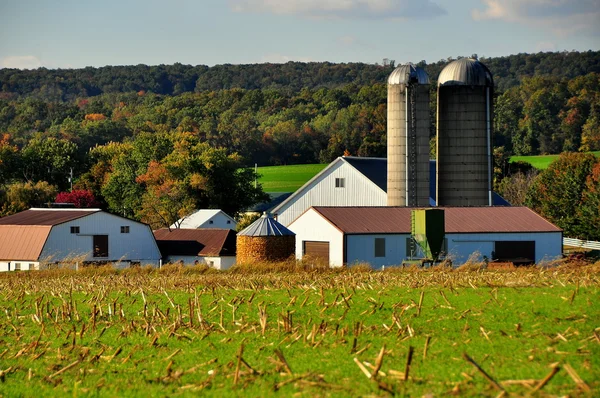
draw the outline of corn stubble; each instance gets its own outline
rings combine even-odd
[[[117,271],[107,268],[92,268],[77,272],[62,270],[0,274],[1,313],[0,326],[0,396],[65,395],[137,396],[158,395],[214,395],[287,396],[428,395],[504,396],[513,395],[597,395],[600,387],[600,303],[600,264],[561,264],[550,267],[487,269],[473,266],[461,268],[394,268],[376,273],[363,266],[332,271],[321,264],[289,262],[253,264],[218,273],[205,267],[164,267],[161,271],[145,268]]]

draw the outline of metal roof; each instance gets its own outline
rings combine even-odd
[[[101,211],[100,209],[45,209],[33,208],[16,214],[0,218],[0,225],[38,225],[51,226],[56,225],[83,217]]]
[[[259,237],[272,236],[291,236],[296,234],[291,231],[284,226],[278,222],[268,213],[264,213],[261,217],[252,224],[243,230],[238,233],[238,235],[247,236]]]
[[[383,190],[387,192],[387,158],[376,158],[354,157],[349,156],[341,158],[343,159]]]
[[[292,192],[266,192],[269,196],[269,200],[262,202],[258,203],[246,210],[248,212],[257,212],[259,213],[268,212],[277,206],[294,193]]]
[[[162,255],[165,257],[171,255],[206,256],[235,256],[236,252],[236,236],[235,231],[228,229],[172,229],[170,232],[167,228],[154,231],[154,235]]]
[[[527,207],[439,207],[445,210],[445,225],[446,233],[498,233],[521,232],[561,232],[560,228],[551,223]],[[411,234],[411,208],[405,207],[313,207],[313,209],[324,217],[341,231],[348,234]]]
[[[464,58],[462,59],[456,60],[447,65],[441,72],[438,79],[438,86],[451,86],[456,85],[479,86],[486,86],[493,87],[494,84],[492,75],[488,68],[482,63],[477,60],[468,58]]]
[[[430,83],[429,77],[424,69],[415,65],[411,63],[409,63],[402,65],[398,66],[388,77],[388,84],[406,84],[411,81],[415,81],[416,83],[425,85]]]
[[[0,260],[11,260],[38,261],[48,236],[52,227],[51,225],[0,225]]]

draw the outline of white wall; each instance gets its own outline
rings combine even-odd
[[[0,261],[0,272],[15,271],[16,264],[20,264],[20,268],[22,271],[35,270],[39,269],[39,263],[37,262],[29,261],[13,260],[9,262],[7,261]]]
[[[476,252],[481,253],[477,260],[481,260],[484,255],[491,259],[495,241],[535,241],[535,262],[547,261],[562,257],[562,232],[548,232],[546,233],[510,233],[466,234],[447,234],[448,244],[448,253],[454,264],[457,265],[462,264],[467,261],[470,255]]]
[[[190,256],[185,256],[171,255],[163,263],[169,262],[176,263],[181,261],[185,265],[190,266],[195,264],[195,261],[197,261],[201,264],[206,264],[216,269],[220,270],[224,270],[228,269],[234,265],[236,260],[235,256],[212,257]]]
[[[96,212],[84,217],[54,226],[50,233],[40,257],[41,260],[50,262],[75,260],[82,261],[130,261],[139,262],[143,265],[149,265],[158,266],[161,255],[151,230],[147,225],[103,212]],[[108,235],[109,256],[102,258],[93,258],[93,235]],[[70,226],[77,226],[81,229],[79,234],[70,234]],[[129,226],[130,233],[121,233],[121,226]]]
[[[410,234],[377,234],[373,235],[346,235],[347,263],[349,267],[357,263],[366,262],[370,264],[373,268],[381,268],[382,266],[401,265],[403,260],[407,258],[406,251],[406,239],[410,237]],[[385,239],[385,257],[375,257],[375,238],[381,238]]]
[[[223,211],[219,211],[207,218],[207,214],[215,210],[201,210],[184,219],[179,228],[184,229],[210,228],[227,229],[236,230],[237,222],[225,213]],[[171,227],[176,228],[173,224]]]
[[[336,228],[313,209],[310,209],[299,218],[294,221],[288,228],[296,234],[296,258],[301,259],[303,255],[303,242],[308,241],[329,242],[329,248],[330,266],[337,267],[344,265],[343,249],[344,243],[343,233]]]
[[[386,193],[361,173],[342,159],[338,158],[325,171],[321,176],[307,186],[302,188],[291,196],[289,201],[280,207],[276,208],[273,212],[277,214],[277,221],[288,227],[292,222],[308,209],[313,206],[385,206],[387,202]],[[345,178],[345,188],[339,188],[335,187],[335,178]]]

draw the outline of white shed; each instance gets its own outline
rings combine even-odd
[[[227,269],[234,265],[236,261],[236,232],[230,229],[162,229],[154,231],[155,238],[163,256],[163,260],[174,263],[181,262],[185,265],[205,264],[216,269],[223,270]]]
[[[296,233],[296,257],[300,259],[306,255],[325,258],[334,267],[365,262],[375,268],[391,265],[398,265],[410,257],[411,237],[411,208],[403,207],[312,207],[290,225],[289,229]],[[544,260],[552,260],[562,256],[562,230],[526,207],[446,207],[445,212],[445,250],[454,265],[464,264],[473,253],[479,253],[479,261],[484,256],[502,261],[510,261],[516,258],[527,258],[537,263]]]
[[[176,222],[169,228],[174,229],[197,229],[206,228],[229,229],[236,230],[237,222],[230,216],[221,210],[217,209],[200,209]]]
[[[40,264],[53,263],[62,263],[81,264],[85,262],[112,263],[120,267],[135,264],[159,266],[161,257],[151,229],[148,225],[105,212],[99,209],[32,209],[0,219],[0,271],[39,269]]]

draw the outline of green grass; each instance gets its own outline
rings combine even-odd
[[[384,394],[377,383],[365,377],[353,359],[373,364],[385,344],[381,381],[397,395],[418,396],[429,394],[446,397],[453,389],[462,396],[497,396],[483,376],[462,357],[465,352],[498,381],[544,379],[552,362],[571,365],[596,393],[600,387],[600,345],[593,334],[600,318],[599,272],[549,270],[509,271],[397,271],[375,272],[341,271],[254,274],[184,272],[173,268],[172,272],[23,273],[0,276],[0,290],[3,294],[0,346],[0,394],[4,396],[241,396],[367,396]],[[545,394],[577,395],[577,386],[563,369],[542,389]],[[409,346],[415,349],[408,382],[400,380],[395,372],[403,373]],[[524,396],[530,391],[522,385],[505,385],[507,391]],[[259,321],[261,308],[267,315],[264,335]],[[289,374],[275,351],[280,350],[293,373]],[[243,344],[242,358],[251,368],[246,367],[237,357]],[[430,337],[426,356],[423,348]],[[238,363],[239,379],[234,383]]]
[[[542,155],[538,156],[513,156],[510,158],[510,162],[522,161],[530,164],[534,167],[541,170],[545,169],[555,160],[560,156],[558,155]],[[600,157],[600,150],[595,152],[590,152],[597,157]]]
[[[259,180],[265,192],[294,192],[327,166],[327,164],[308,164],[304,165],[272,166],[258,168],[258,172],[261,176]]]

